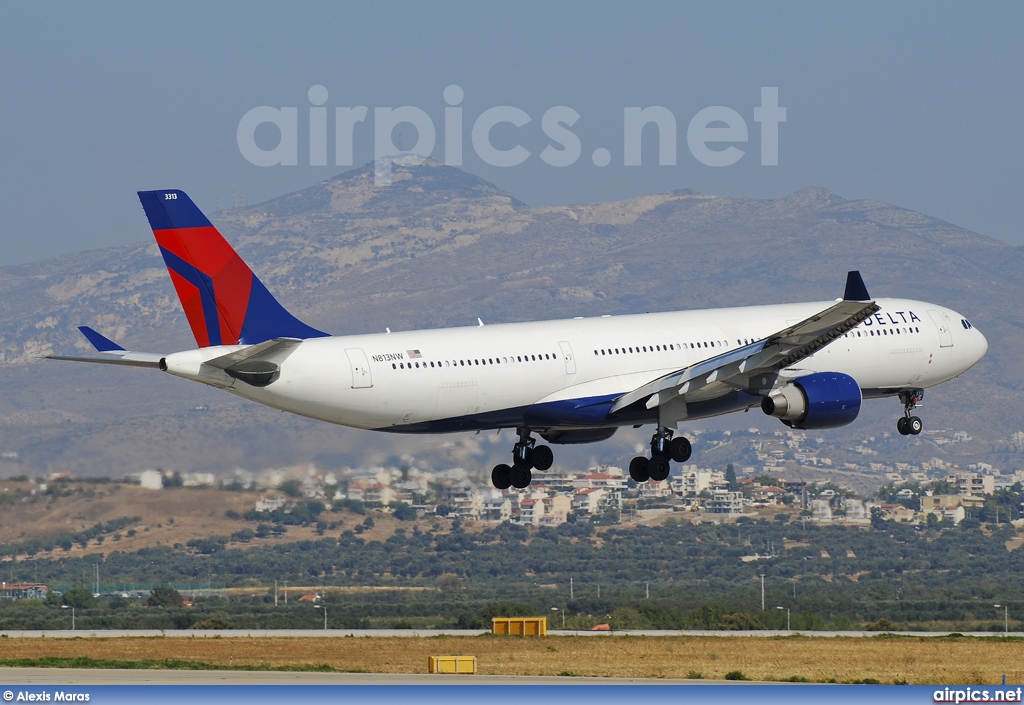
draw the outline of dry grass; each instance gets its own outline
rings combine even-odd
[[[188,540],[230,535],[240,529],[256,527],[253,521],[226,518],[225,512],[230,509],[241,514],[252,509],[260,497],[277,495],[276,491],[256,492],[231,492],[207,488],[184,488],[155,491],[129,485],[72,483],[73,487],[84,487],[89,494],[77,493],[64,497],[37,496],[31,501],[21,499],[4,506],[0,514],[0,543],[11,544],[28,539],[84,530],[98,523],[126,516],[140,516],[142,521],[121,531],[122,539],[116,540],[109,536],[101,543],[93,540],[85,550],[76,544],[69,552],[59,548],[50,553],[39,553],[38,558],[56,558],[75,557],[88,553],[133,552],[142,548],[162,545],[187,544]],[[243,549],[320,538],[314,527],[289,526],[286,535],[246,543],[231,543],[232,547]],[[400,526],[411,530],[413,523],[399,522],[389,515],[373,512],[375,526],[361,535],[367,541],[384,541]],[[342,525],[325,535],[335,537],[361,523],[366,517],[345,511],[323,515],[328,522],[342,520]],[[421,528],[444,531],[450,530],[450,521],[428,519],[417,522]],[[32,487],[28,483],[4,482],[0,490],[28,492]],[[126,536],[129,529],[137,531],[133,537]]]
[[[633,637],[626,636],[521,638],[485,637],[197,638],[165,637],[148,638],[4,639],[4,652],[22,658],[89,656],[95,659],[139,660],[144,659],[184,659],[220,665],[265,664],[276,666],[329,665],[337,670],[391,673],[425,673],[428,655],[477,655],[480,673],[511,675],[560,675],[665,678],[684,678],[696,672],[706,679],[721,679],[729,671],[739,671],[752,680],[784,680],[795,676],[812,681],[850,681],[872,678],[885,683],[998,683],[1004,673],[1010,682],[1024,681],[1024,642],[992,639],[893,638]]]

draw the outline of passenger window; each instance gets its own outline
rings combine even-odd
[[[397,366],[394,362],[392,365],[393,369],[397,369]]]

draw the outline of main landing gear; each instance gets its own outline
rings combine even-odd
[[[912,410],[916,408],[923,399],[924,394],[923,390],[918,389],[899,393],[899,399],[904,405],[904,416],[898,419],[897,424],[897,429],[900,434],[905,436],[910,435],[916,435],[920,434],[923,428],[923,423],[919,417],[911,415]]]
[[[673,438],[671,429],[664,427],[659,427],[653,436],[651,442],[651,458],[640,456],[632,459],[629,466],[630,477],[637,483],[649,481],[661,482],[670,475],[670,460],[681,463],[685,462],[690,458],[692,451],[691,443],[684,436]]]
[[[549,446],[543,445],[536,445],[536,440],[531,437],[529,428],[517,428],[519,440],[513,448],[513,465],[499,464],[493,468],[491,478],[493,486],[500,490],[505,490],[511,486],[520,489],[526,488],[532,481],[532,469],[547,471],[553,465],[553,454]]]

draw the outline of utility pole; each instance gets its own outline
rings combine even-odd
[[[276,578],[274,581],[275,585],[274,586],[274,602],[276,608],[278,605],[278,581]]]
[[[765,609],[765,599],[764,580],[765,576],[763,572],[760,576],[761,584],[761,607],[762,613]]]
[[[1002,607],[1004,610],[1004,634],[1008,634],[1008,605],[1001,605],[997,604],[993,606],[997,608]]]
[[[287,581],[285,581],[284,584],[284,602],[286,606],[288,603],[288,592]]]
[[[645,599],[649,599],[649,582],[645,582]]]
[[[570,599],[573,600],[574,598],[574,586],[573,579],[574,578],[570,577]]]

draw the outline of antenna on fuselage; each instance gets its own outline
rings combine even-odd
[[[484,325],[484,324],[480,317],[477,318],[478,326],[479,327],[483,327]]]

